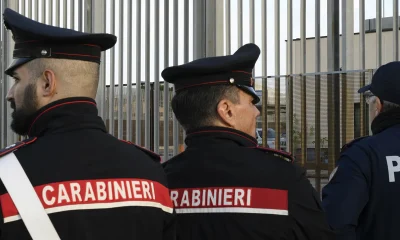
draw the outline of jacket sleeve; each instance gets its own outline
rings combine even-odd
[[[340,157],[336,170],[331,178],[329,183],[324,187],[322,199],[323,206],[327,214],[328,219],[330,226],[338,232],[338,240],[356,240],[356,229],[359,217],[369,198],[369,184],[368,182],[370,169],[370,165],[368,160],[368,156],[362,149],[357,146],[354,146],[347,150],[345,154]]]
[[[165,223],[164,225],[163,240],[176,240],[176,216],[175,209],[172,214],[166,213],[167,214]]]
[[[321,205],[321,201],[317,193],[305,175],[305,171],[301,168],[296,166],[294,182],[289,189],[289,215],[292,226],[289,235],[287,239],[303,240],[310,239],[317,239],[332,240],[336,238],[333,231],[329,226],[326,217]]]

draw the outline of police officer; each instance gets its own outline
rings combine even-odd
[[[175,84],[176,94],[172,100],[172,108],[177,119],[186,131],[187,135],[185,141],[187,148],[184,152],[163,163],[168,179],[172,199],[177,215],[177,239],[232,239],[328,239],[332,236],[321,207],[319,197],[305,176],[305,172],[292,163],[291,156],[282,152],[258,147],[256,137],[256,119],[260,113],[254,104],[260,100],[254,90],[254,81],[252,71],[261,51],[255,44],[246,44],[232,55],[199,59],[189,63],[167,68],[161,73],[166,82]]]
[[[116,42],[115,35],[84,33],[38,23],[19,14],[10,9],[6,9],[3,14],[5,27],[12,32],[15,45],[13,55],[15,60],[5,72],[15,79],[7,96],[13,110],[11,127],[18,135],[28,135],[28,139],[1,151],[0,163],[11,154],[15,155],[29,179],[60,239],[175,239],[173,216],[173,208],[159,156],[135,145],[119,140],[108,134],[104,123],[98,115],[95,99],[99,78],[99,67],[101,52],[113,47]],[[19,213],[19,207],[30,202],[18,205],[8,190],[19,191],[14,186],[20,180],[16,177],[13,186],[0,186],[1,219],[0,224],[1,239],[32,239],[25,225],[24,215]],[[11,176],[15,169],[9,169]]]
[[[398,230],[400,223],[400,115],[400,83],[398,79],[400,72],[400,62],[391,62],[380,67],[373,76],[371,84],[361,88],[357,92],[365,94],[368,105],[371,124],[372,135],[354,140],[343,148],[336,168],[331,175],[330,182],[323,188],[323,206],[326,211],[330,225],[338,232],[338,239],[343,240],[353,239],[372,240],[392,240],[400,238]]]

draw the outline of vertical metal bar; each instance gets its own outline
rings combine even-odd
[[[39,21],[39,0],[35,0],[35,11],[34,9],[35,16],[35,20],[38,21]]]
[[[145,4],[146,9],[145,24],[146,29],[145,30],[145,37],[146,41],[145,46],[145,97],[145,108],[146,106],[145,113],[145,147],[149,149],[150,149],[150,139],[151,141],[150,131],[151,127],[150,126],[151,122],[150,119],[150,85],[150,1],[146,1],[146,6]],[[175,11],[174,15],[178,14]]]
[[[184,63],[185,63],[189,62],[189,0],[185,0],[184,5]],[[186,133],[184,129],[183,130],[183,147],[185,148],[186,145],[185,144]]]
[[[316,73],[315,78],[315,148],[316,170],[316,188],[319,193],[321,189],[321,177],[320,173],[321,153],[320,143],[321,135],[320,118],[321,112],[320,114],[321,107],[320,109],[321,99],[321,75]],[[315,60],[315,72],[320,72],[321,70],[320,65],[321,55],[320,32],[320,0],[315,0]]]
[[[133,12],[132,5],[132,1],[127,0],[127,5],[128,3],[127,12],[128,12],[127,17],[127,104],[126,111],[127,117],[126,124],[126,138],[128,141],[132,141],[132,107],[133,103],[132,98],[132,77],[133,79],[132,70],[132,15],[131,13]]]
[[[262,36],[262,75],[265,77],[267,74],[267,5],[266,1],[262,1],[262,20],[261,24]],[[267,143],[267,129],[268,127],[267,123],[268,119],[268,109],[267,82],[267,78],[263,78],[262,81],[262,102],[261,100],[262,106],[261,104],[262,110],[261,109],[262,119],[262,143],[263,147],[266,147]]]
[[[307,156],[307,118],[306,113],[307,115],[306,108],[306,77],[302,75],[301,82],[301,157],[301,163],[303,167],[305,163]],[[301,72],[306,74],[306,0],[301,0],[301,9],[300,18],[301,26],[300,24],[301,44],[301,57],[302,55],[301,64]]]
[[[123,87],[124,89],[123,82],[123,78],[124,66],[123,62],[124,60],[123,56],[124,56],[123,42],[124,38],[124,0],[119,0],[119,57],[118,86],[119,90],[118,91],[119,95],[118,96],[118,138],[121,139],[123,138],[123,106],[124,100]]]
[[[337,125],[340,121],[340,91],[339,93],[340,85],[340,81],[337,74],[328,74],[328,119],[328,144],[329,166],[329,171],[333,170],[336,164],[335,162],[339,154],[340,150],[340,129]],[[327,53],[328,59],[328,71],[335,71],[339,70],[339,52],[339,1],[328,1],[327,11],[328,19],[328,39],[327,43],[328,49]]]
[[[173,29],[174,27],[173,34],[173,64],[174,66],[178,65],[178,42],[179,44],[178,35],[178,8],[179,4],[178,0],[174,0],[173,19]],[[178,154],[179,148],[178,149],[179,141],[178,123],[176,118],[174,114],[173,119],[173,152],[174,156]],[[175,86],[174,89],[175,91]]]
[[[136,3],[136,36],[138,36],[136,39],[136,119],[135,140],[136,144],[141,145],[141,132],[142,126],[141,122],[142,116],[142,109],[141,86],[141,0],[137,0]]]
[[[109,98],[109,109],[108,107],[109,115],[109,132],[111,135],[115,135],[114,126],[115,121],[114,123],[115,101],[115,60],[114,62],[115,54],[115,48],[111,48],[110,51],[110,77]],[[110,25],[110,32],[111,34],[115,34],[115,0],[111,0],[110,2],[111,6],[110,17],[111,24]]]
[[[159,125],[160,121],[159,119],[160,107],[160,93],[159,72],[159,43],[160,45],[159,38],[159,32],[160,30],[159,25],[160,21],[159,17],[160,13],[160,4],[159,0],[155,0],[154,13],[155,18],[154,31],[154,152],[158,154],[160,149],[159,148],[160,129]]]
[[[255,39],[255,30],[254,32],[255,24],[255,5],[254,0],[249,0],[249,21],[250,41],[252,43],[254,43]],[[240,34],[242,34],[241,32]]]
[[[341,118],[341,138],[342,144],[346,144],[346,134],[347,112],[347,88],[346,73],[342,73],[341,75],[340,73],[341,83],[341,99],[342,103],[341,110],[342,117]],[[342,0],[342,35],[341,40],[342,44],[341,61],[342,70],[347,70],[347,37],[348,39],[347,30],[347,15],[346,10],[348,6],[347,1],[349,0]]]
[[[84,10],[84,24],[83,22],[84,27],[84,29],[83,27],[84,32],[91,33],[93,32],[92,23],[92,19],[93,13],[92,9],[93,4],[93,0],[85,0],[84,3],[84,5],[82,6]]]
[[[93,25],[89,28],[94,32],[106,32],[106,23],[108,19],[106,15],[106,11],[107,7],[106,2],[108,0],[97,0],[95,1],[90,1],[90,10],[91,14],[90,19],[90,24]],[[109,53],[104,51],[101,55],[99,70],[99,81],[97,90],[96,101],[98,108],[98,114],[105,122],[107,118],[106,115],[106,108],[105,104],[106,92],[105,75],[106,77],[105,69],[106,71],[105,55]],[[72,18],[69,18],[68,22],[72,22]],[[64,16],[68,16],[68,12],[67,14]],[[68,26],[68,23],[65,25]]]
[[[64,0],[63,9],[63,27],[66,28],[67,28],[68,20],[68,1],[66,0]]]
[[[216,56],[217,44],[219,43],[216,34],[217,30],[217,20],[216,15],[217,9],[216,11],[217,6],[216,2],[214,0],[210,1],[206,1],[206,7],[205,16],[206,26],[205,31],[206,39],[205,44],[206,42],[206,57],[211,57]]]
[[[164,137],[163,141],[164,147],[164,159],[162,160],[167,161],[169,158],[169,104],[170,106],[169,99],[169,86],[168,82],[164,81],[163,99],[164,111]],[[164,0],[164,68],[168,67],[169,65],[169,0]],[[196,36],[196,34],[195,33],[194,36],[194,40]],[[197,35],[200,36],[201,34]],[[193,5],[196,6],[196,4]]]
[[[230,13],[231,11],[230,0],[225,0],[225,37],[226,43],[225,41],[226,51],[226,55],[230,55],[231,53],[231,18]]]
[[[382,7],[381,0],[376,0],[376,37],[377,47],[376,51],[377,57],[377,67],[381,66],[382,64]]]
[[[49,24],[52,25],[54,24],[53,17],[53,9],[54,11],[53,6],[53,0],[47,0],[49,1],[48,4],[49,2],[48,6],[49,20]]]
[[[42,20],[40,21],[45,24],[46,24],[46,0],[42,0],[41,3],[42,1],[41,8],[42,9],[41,16]]]
[[[365,0],[359,0],[359,30],[360,34],[359,39],[359,55],[360,69],[365,69]],[[361,130],[360,132],[361,136],[365,136],[367,134],[366,127],[367,127],[366,116],[367,113],[365,103],[364,96],[362,93],[360,96],[360,119],[361,125],[360,123]],[[365,84],[365,72],[361,72],[360,85],[360,86],[364,86]]]
[[[204,33],[206,31],[205,18],[206,13],[205,8],[205,0],[197,0],[193,2],[193,55],[193,59],[195,59],[202,58],[206,56],[206,47],[205,49],[206,43],[206,37]],[[169,18],[165,18],[166,21]],[[164,13],[167,14],[167,12]]]
[[[83,23],[82,19],[83,15],[82,10],[82,1],[84,0],[78,0],[78,5],[79,3],[78,8],[78,31],[83,31]],[[115,6],[111,7],[114,9],[115,12]],[[113,23],[115,23],[115,19],[113,19]],[[115,2],[114,3],[115,5]]]
[[[70,29],[75,29],[75,10],[74,12],[75,6],[75,0],[70,0]],[[104,1],[105,6],[107,6],[107,0]],[[106,18],[104,15],[104,19]],[[106,7],[105,10],[107,9]]]
[[[286,138],[287,136],[287,151],[293,153],[294,153],[293,138],[293,76],[290,75],[293,73],[293,26],[292,28],[293,20],[293,5],[292,0],[288,0],[287,5],[287,42],[288,40],[287,47],[287,73],[289,76],[287,82],[287,99],[288,111],[287,126],[288,124]]]
[[[243,44],[243,5],[242,0],[237,0],[238,6],[237,5],[238,13],[238,31],[237,29],[238,37],[238,48],[240,48]]]
[[[17,1],[18,5],[20,5],[18,9],[17,7],[18,10],[20,7],[20,12],[22,15],[26,15],[25,4],[26,6],[26,1],[24,0],[22,0],[21,4],[19,4],[19,1]]]
[[[55,24],[57,25],[55,26],[60,26],[60,1],[58,0],[59,1],[55,1],[55,6],[56,12],[55,11],[56,15],[55,13],[56,22]]]
[[[275,0],[275,75],[280,75],[280,0]],[[281,133],[280,128],[280,112],[281,114],[280,107],[280,77],[276,77],[275,80],[275,133],[276,131],[275,140],[275,148],[279,150],[280,150],[280,137]]]
[[[399,21],[398,0],[393,0],[393,61],[398,61],[399,59]]]
[[[32,0],[28,1],[27,6],[27,12],[26,16],[29,18],[32,18],[32,1],[30,1]],[[26,2],[25,3],[26,5]]]

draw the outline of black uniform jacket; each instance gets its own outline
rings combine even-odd
[[[172,199],[177,215],[177,233],[178,239],[202,239],[213,240],[228,239],[232,240],[269,239],[310,239],[314,240],[332,239],[332,233],[327,223],[321,207],[319,197],[306,177],[305,172],[286,159],[290,156],[268,149],[258,148],[256,139],[239,131],[227,128],[213,127],[207,127],[188,132],[186,140],[187,148],[184,152],[171,159],[163,164],[167,175]]]
[[[157,155],[127,142],[120,141],[108,133],[102,120],[98,115],[97,109],[94,101],[88,98],[71,98],[54,102],[40,110],[31,126],[29,135],[30,139],[25,141],[25,145],[14,152],[29,178],[61,239],[89,239],[98,240],[105,239],[109,240],[136,239],[175,239],[174,235],[173,210],[165,175]],[[1,239],[15,239],[22,240],[31,238],[10,197],[2,184],[0,188],[1,220]]]
[[[396,240],[400,239],[398,229],[400,225],[400,150],[399,146],[400,140],[400,124],[395,124],[376,134],[369,136],[357,139],[346,145],[346,149],[342,151],[335,170],[331,175],[330,182],[323,188],[323,206],[326,211],[329,223],[338,232],[338,236],[337,240],[350,240],[354,239],[369,240]]]

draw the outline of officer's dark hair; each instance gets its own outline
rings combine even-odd
[[[224,85],[205,85],[207,86],[195,87],[179,90],[173,98],[171,104],[174,114],[179,122],[186,131],[189,130],[201,127],[209,126],[213,126],[214,122],[219,118],[217,111],[217,104],[223,99],[229,99],[233,104],[238,104],[240,100],[239,97],[239,90],[236,86]]]

